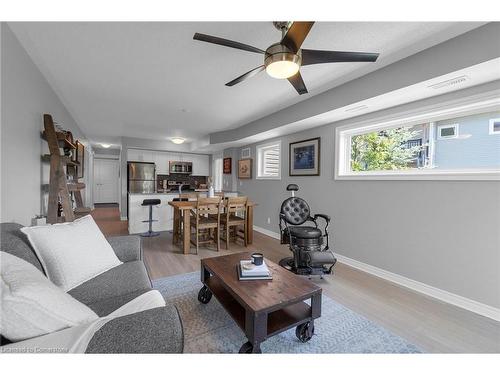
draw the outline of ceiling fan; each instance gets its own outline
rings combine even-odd
[[[265,51],[249,45],[234,41],[204,34],[195,33],[193,39],[256,53],[264,54],[264,64],[257,67],[227,83],[226,86],[232,86],[254,76],[265,69],[271,77],[279,79],[287,79],[300,95],[307,93],[307,89],[300,73],[300,67],[314,64],[344,62],[375,62],[380,54],[376,53],[335,51],[301,49],[301,46],[308,34],[314,23],[315,22],[273,22],[273,25],[282,32],[282,38],[280,42],[271,45]]]

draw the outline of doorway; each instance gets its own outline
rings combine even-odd
[[[113,203],[118,204],[119,200],[119,194],[118,192],[120,180],[120,165],[119,160],[115,159],[99,158],[94,158],[94,169],[93,190],[94,204]]]

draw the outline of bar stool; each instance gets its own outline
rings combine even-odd
[[[152,223],[157,221],[159,220],[153,220],[152,216],[152,212],[153,206],[157,206],[161,204],[161,200],[159,199],[144,199],[142,205],[143,206],[149,206],[149,218],[148,220],[144,220],[141,222],[148,223],[149,223],[149,228],[148,232],[144,233],[141,234],[142,237],[152,237],[160,235],[160,233],[152,231]]]

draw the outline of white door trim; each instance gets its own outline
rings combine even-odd
[[[116,168],[118,173],[116,183],[115,190],[116,198],[116,202],[108,202],[111,203],[115,203],[120,204],[120,197],[121,175],[121,170],[120,172],[121,164],[119,158],[115,157],[108,157],[94,157],[93,164],[94,162],[93,171],[94,174],[92,186],[93,190],[93,204],[100,203],[109,203],[107,202],[98,202],[98,195],[96,192],[96,176],[95,174],[97,169],[96,164],[103,161],[110,162],[114,162]]]

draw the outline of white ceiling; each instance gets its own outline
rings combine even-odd
[[[302,68],[301,72],[310,94],[299,96],[287,81],[272,79],[264,73],[232,88],[226,87],[225,83],[262,63],[262,55],[196,41],[191,38],[196,31],[238,41],[264,49],[281,38],[270,22],[235,22],[91,23],[9,23],[12,29],[87,136],[94,142],[118,143],[121,136],[155,139],[166,139],[173,136],[183,136],[194,142],[213,132],[240,126],[293,104],[482,25],[482,23],[463,23],[437,22],[431,23],[319,22],[314,25],[304,44],[303,48],[380,52],[378,63],[349,63],[314,65]]]

